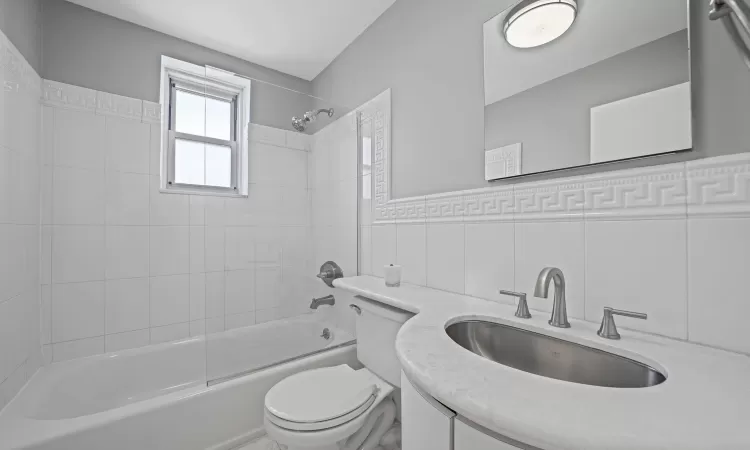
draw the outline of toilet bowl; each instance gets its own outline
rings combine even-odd
[[[395,388],[366,368],[355,370],[345,365],[301,372],[290,376],[273,387],[266,396],[264,426],[268,436],[289,450],[372,450],[377,448],[381,438],[393,424],[396,416],[396,407],[391,395]]]
[[[396,416],[397,408],[391,394],[400,384],[401,367],[395,349],[396,338],[400,327],[414,315],[402,310],[359,297],[349,306],[356,314],[357,356],[364,369],[355,370],[346,365],[312,370],[292,375],[271,388],[266,396],[264,424],[267,434],[286,450],[379,450],[379,442],[392,426]],[[398,427],[384,440],[389,442],[398,441]]]

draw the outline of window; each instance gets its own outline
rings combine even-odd
[[[162,76],[163,139],[162,144],[162,189],[166,191],[224,195],[247,195],[247,167],[247,146],[246,125],[249,114],[249,81],[218,69],[202,67],[163,57]]]

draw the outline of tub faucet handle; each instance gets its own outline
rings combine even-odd
[[[330,287],[334,287],[333,285],[333,281],[339,278],[343,278],[343,272],[341,268],[336,263],[332,261],[328,261],[321,266],[319,272],[316,276],[320,279],[327,285]]]

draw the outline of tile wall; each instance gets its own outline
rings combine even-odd
[[[160,119],[157,104],[49,81],[43,82],[42,257],[42,341],[48,360],[56,361],[153,344],[260,323],[307,312],[309,303],[310,268],[310,190],[307,184],[309,136],[251,124],[249,197],[238,198],[162,193],[159,189]]]
[[[536,314],[549,314],[553,300],[533,297],[534,284],[541,269],[550,266],[560,267],[566,276],[568,316],[599,324],[604,306],[647,313],[648,321],[618,317],[619,326],[750,354],[750,342],[745,335],[745,319],[750,312],[745,278],[750,274],[750,153],[640,169],[602,173],[589,176],[501,185],[484,189],[393,200],[388,197],[388,172],[390,153],[386,139],[385,149],[373,153],[376,175],[370,180],[372,192],[380,192],[380,198],[360,200],[360,253],[362,273],[383,277],[383,266],[394,262],[403,266],[403,278],[406,282],[511,304],[515,299],[498,294],[498,289],[526,292]]]
[[[39,228],[40,152],[39,143],[40,105],[39,101],[41,80],[27,62],[5,36],[0,32],[0,410],[10,401],[42,363],[39,341],[39,253],[40,232]]]

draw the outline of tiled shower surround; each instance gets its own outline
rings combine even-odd
[[[39,209],[40,154],[39,139],[40,107],[39,103],[41,79],[5,36],[0,32],[0,400],[0,410],[15,395],[42,363],[39,341]]]
[[[750,265],[750,153],[644,168],[534,182],[520,182],[481,189],[393,200],[390,196],[389,106],[381,109],[383,120],[373,131],[372,185],[373,199],[360,202],[361,231],[360,266],[363,273],[382,277],[384,264],[402,264],[405,282],[512,304],[515,299],[498,294],[499,289],[527,292],[532,314],[549,314],[553,300],[533,297],[534,287],[539,271],[548,266],[560,267],[565,275],[568,316],[599,324],[605,306],[648,313],[648,321],[618,317],[619,326],[750,354],[745,321],[750,312],[746,279]]]
[[[249,166],[249,197],[239,198],[163,193],[159,190],[160,123],[156,104],[45,80],[42,111],[44,161],[42,203],[42,340],[48,358],[55,361],[152,344],[241,327],[309,312],[310,297],[322,290],[313,259],[313,232],[322,233],[325,227],[337,227],[334,236],[343,234],[337,223],[317,214],[316,228],[311,227],[311,204],[314,193],[337,189],[347,178],[338,171],[347,171],[356,183],[356,129],[344,124],[355,121],[342,119],[344,132],[350,135],[351,166],[329,167],[333,152],[340,152],[335,123],[314,136],[251,124]],[[337,251],[338,242],[316,252],[314,261],[341,258],[347,252]],[[351,233],[349,273],[356,270],[356,223],[351,223]],[[334,217],[356,216],[356,188],[346,214],[340,206]],[[308,165],[326,179],[308,177]]]

